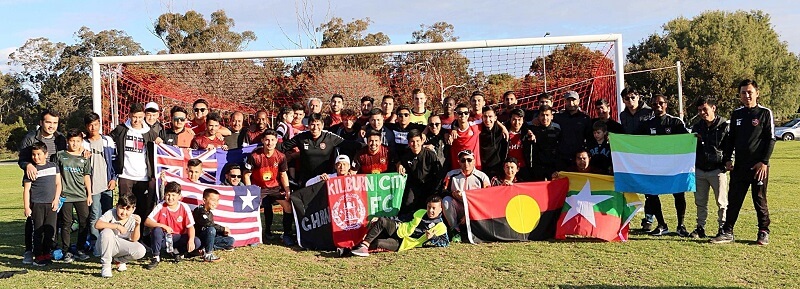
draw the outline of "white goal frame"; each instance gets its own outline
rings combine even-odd
[[[101,126],[103,124],[101,78],[101,64],[141,63],[154,62],[187,61],[239,59],[272,58],[362,54],[442,50],[506,47],[540,45],[551,45],[594,42],[613,42],[615,51],[613,60],[616,73],[616,95],[618,99],[618,112],[623,111],[624,107],[620,94],[624,86],[624,56],[622,38],[622,34],[602,34],[598,35],[564,36],[530,38],[487,40],[454,42],[411,44],[338,48],[282,50],[206,53],[118,56],[92,57],[92,108],[100,117]],[[116,121],[112,120],[112,128]]]

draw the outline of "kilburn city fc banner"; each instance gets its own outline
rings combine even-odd
[[[292,205],[295,214],[298,237],[298,243],[305,248],[321,250],[330,250],[336,248],[349,248],[360,242],[366,232],[366,227],[370,217],[377,216],[395,216],[399,210],[405,187],[406,177],[396,173],[382,174],[356,175],[336,177],[296,191],[291,194]]]
[[[513,241],[544,240],[555,236],[557,221],[560,215],[569,186],[569,181],[564,178],[552,181],[523,183],[519,183],[509,186],[500,186],[468,191],[462,196],[467,220],[468,239],[470,243],[478,243],[486,241]]]

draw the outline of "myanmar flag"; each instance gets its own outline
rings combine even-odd
[[[517,183],[511,186],[500,186],[468,191],[463,196],[463,200],[466,216],[468,239],[470,243],[479,243],[485,241],[515,241],[542,240],[554,237],[556,226],[556,222],[563,206],[569,184],[567,178],[548,182]]]
[[[638,211],[643,208],[643,203],[636,193],[619,193],[614,190],[614,177],[605,175],[560,172],[560,176],[566,176],[569,180],[569,191],[558,221],[558,228],[556,234],[556,239],[564,239],[568,236],[577,236],[598,238],[608,241],[627,241],[630,222]]]

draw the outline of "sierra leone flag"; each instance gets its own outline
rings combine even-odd
[[[647,135],[635,135],[615,134],[611,133],[609,136],[615,180],[615,190],[619,192],[633,192],[647,194],[669,194],[695,191],[695,163],[696,137],[692,134],[660,135],[651,136]]]
[[[467,235],[470,243],[479,243],[485,241],[515,241],[542,240],[554,237],[556,228],[556,222],[563,206],[569,184],[566,178],[552,181],[524,183],[517,183],[510,186],[499,186],[464,192],[463,201],[466,215]]]
[[[614,190],[614,177],[605,175],[563,172],[559,175],[569,178],[569,190],[559,219],[556,234],[556,239],[564,239],[568,236],[593,237],[609,241],[626,241],[628,237],[629,225],[636,213],[643,207],[643,202],[636,193],[620,193]]]

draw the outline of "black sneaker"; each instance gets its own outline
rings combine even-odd
[[[733,233],[723,232],[722,231],[719,235],[711,239],[710,242],[714,244],[718,244],[729,243],[734,242],[734,237]]]
[[[679,225],[676,230],[677,235],[681,237],[689,237],[690,234],[684,225]]]
[[[757,244],[761,245],[765,245],[769,244],[769,232],[765,231],[766,230],[762,230],[758,232],[757,237],[757,241],[756,239]]]
[[[179,253],[174,255],[174,263],[181,263],[179,262],[183,261],[184,255]]]
[[[641,224],[641,231],[650,232],[652,229],[652,222],[648,222],[647,219],[642,219]]]
[[[152,258],[150,263],[145,266],[145,269],[149,270],[153,270],[154,269],[158,266],[160,262],[159,258],[154,258],[156,257]]]
[[[689,235],[689,237],[694,238],[706,238],[707,236],[703,227],[701,226],[697,226]]]
[[[650,232],[650,235],[653,236],[661,236],[665,235],[669,233],[668,228],[667,226],[658,226]]]

